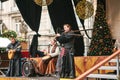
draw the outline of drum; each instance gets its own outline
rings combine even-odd
[[[31,60],[27,60],[23,63],[22,68],[22,75],[28,77],[35,76],[36,72],[35,74],[35,68],[34,67],[35,61]]]

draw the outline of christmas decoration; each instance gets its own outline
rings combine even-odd
[[[16,38],[17,36],[16,32],[12,30],[5,30],[7,31],[3,32],[2,37],[7,37],[8,38],[12,37]]]
[[[108,25],[106,21],[106,15],[105,17],[106,14],[104,10],[104,5],[102,4],[98,4],[97,8],[97,12],[96,13],[94,25],[93,30],[92,38],[90,46],[88,52],[88,56],[97,56],[108,55],[112,54],[113,47],[114,47],[112,39],[110,30],[109,29]]]
[[[54,1],[52,0],[34,0],[35,3],[40,6],[45,6],[49,5]]]
[[[88,18],[92,16],[94,12],[94,8],[92,4],[92,3],[89,2],[85,0],[81,0],[83,1],[79,1],[76,6],[76,12],[78,16],[80,19],[84,19]]]

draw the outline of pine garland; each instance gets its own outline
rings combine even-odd
[[[2,37],[5,37],[10,38],[12,36],[16,38],[17,37],[17,33],[15,31],[11,30],[5,30],[7,31],[3,32]]]

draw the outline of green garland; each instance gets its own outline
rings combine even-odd
[[[11,30],[5,30],[7,31],[3,32],[2,37],[5,37],[10,38],[12,36],[16,38],[17,37],[17,33],[15,31]]]

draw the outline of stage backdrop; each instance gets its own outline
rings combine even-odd
[[[63,28],[63,24],[66,24],[67,23],[71,25],[73,30],[79,30],[75,16],[71,0],[54,0],[52,4],[48,6],[48,11],[50,15],[50,17],[53,27],[56,33],[56,29],[59,28]],[[37,33],[38,33],[39,25],[40,25],[41,11],[41,7],[36,4],[35,4],[34,0],[15,0],[18,7],[23,17],[23,18],[27,24],[28,24],[31,29]],[[76,37],[75,40],[75,55],[78,56],[82,56],[84,52],[84,47],[83,36],[79,36],[81,37]],[[31,48],[33,51],[32,52],[36,51],[36,47],[35,49],[32,49],[37,46],[36,44],[38,43],[34,43],[34,40],[31,45],[32,45],[32,48]],[[78,34],[80,34],[79,32]]]

